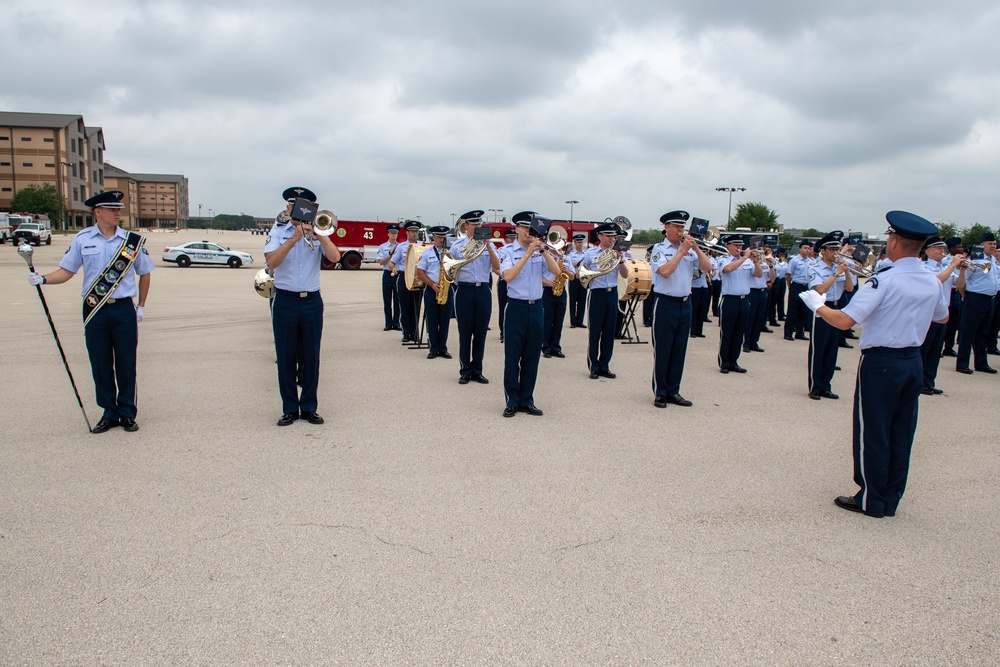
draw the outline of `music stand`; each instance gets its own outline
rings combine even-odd
[[[644,300],[637,295],[634,295],[625,302],[625,311],[618,310],[623,313],[623,325],[622,330],[623,338],[620,340],[622,344],[648,344],[648,341],[642,341],[639,336],[638,327],[635,322],[635,314],[639,304]]]

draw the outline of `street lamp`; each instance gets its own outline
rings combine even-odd
[[[495,209],[496,213],[494,221],[496,223],[501,216],[499,215],[503,213],[503,209]]]
[[[452,216],[453,220],[452,228],[453,226],[453,229],[455,225],[456,215],[458,214],[454,213],[449,214]]]
[[[576,200],[568,200],[564,203],[566,203],[570,205],[570,215],[569,222],[572,223],[573,221],[573,207],[574,205],[580,203]]]
[[[717,187],[716,191],[729,193],[729,208],[727,218],[727,230],[731,221],[731,216],[732,194],[735,191],[746,191],[746,187]]]
[[[67,230],[67,220],[70,211],[68,210],[63,213],[62,230],[65,234]],[[67,185],[66,190],[67,192],[66,197],[66,201],[69,201],[69,191],[71,188],[70,174],[68,170],[66,175]],[[72,168],[73,163],[69,161],[62,161],[62,165],[68,168]],[[62,195],[61,191],[59,195]]]

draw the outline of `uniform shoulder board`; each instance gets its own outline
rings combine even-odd
[[[880,274],[893,268],[892,264],[885,266],[877,271],[876,270],[876,274]]]

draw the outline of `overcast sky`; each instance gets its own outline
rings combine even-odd
[[[451,214],[473,209],[531,210],[565,219],[575,199],[574,218],[597,220],[624,214],[638,228],[657,227],[660,214],[679,207],[724,225],[729,197],[715,187],[746,187],[733,201],[760,201],[777,211],[784,226],[884,232],[884,212],[899,207],[938,221],[996,226],[1000,153],[1000,5],[990,1],[870,0],[745,2],[738,0],[548,0],[382,2],[205,0],[97,2],[3,0],[0,23],[5,40],[0,110],[78,114],[105,131],[108,161],[130,172],[182,173],[190,179],[191,215],[225,212],[272,216],[281,208],[280,193],[287,185],[307,185],[341,218],[451,222]]]

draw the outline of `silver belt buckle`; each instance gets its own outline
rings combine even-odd
[[[108,298],[106,302],[108,304],[112,304],[116,303],[116,299],[112,298]]]
[[[304,298],[308,296],[309,293],[307,292],[300,292],[299,295],[300,298]]]

